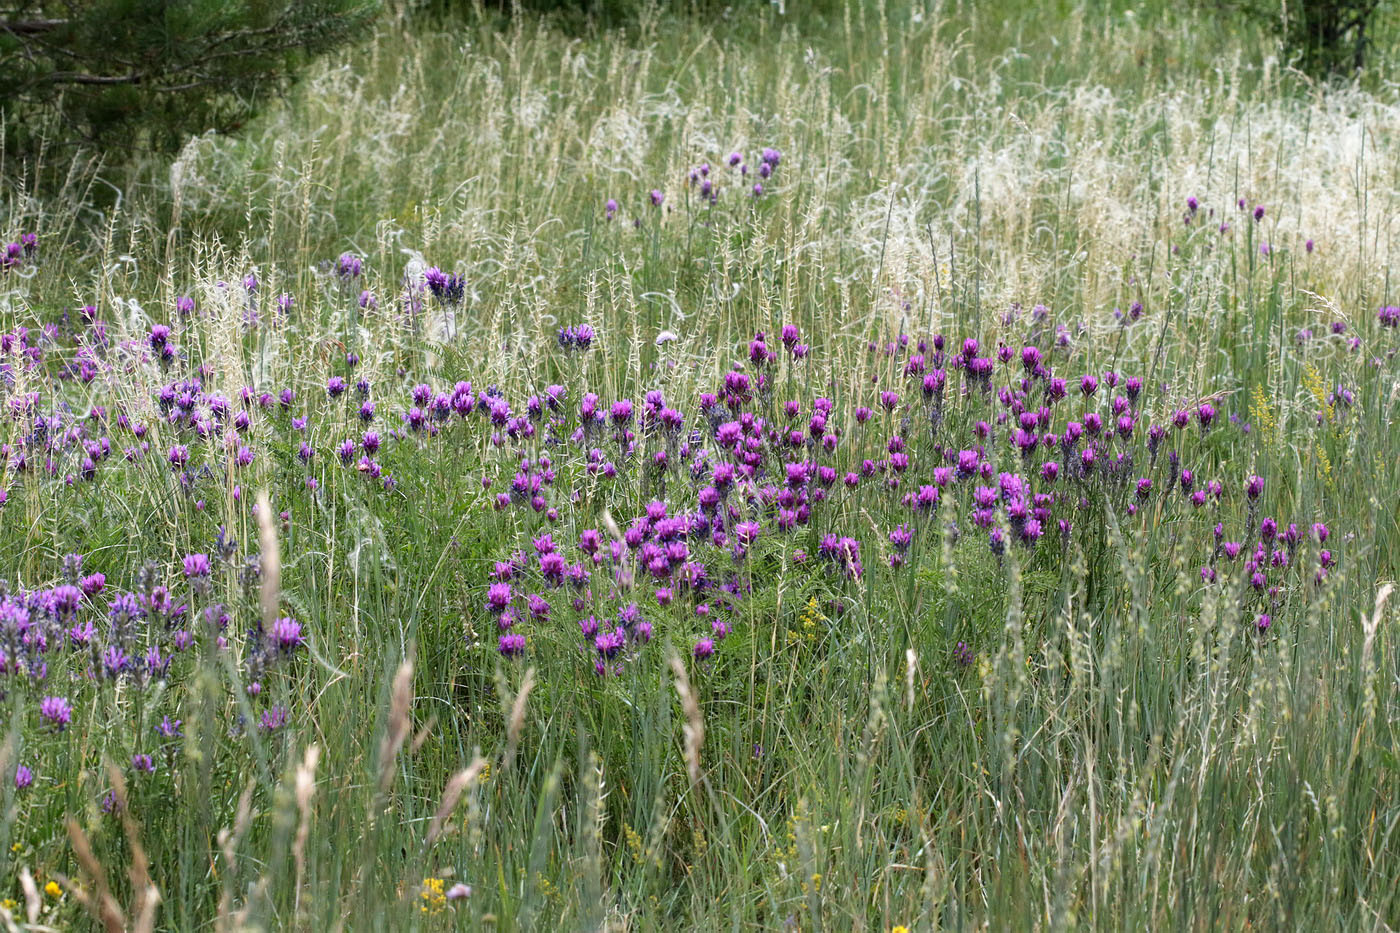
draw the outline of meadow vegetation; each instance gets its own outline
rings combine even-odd
[[[1400,299],[1391,280],[1400,192],[1400,100],[1383,64],[1353,83],[1321,85],[1281,65],[1270,34],[1248,20],[1148,3],[824,3],[806,12],[790,2],[680,13],[647,7],[624,29],[476,9],[418,19],[392,12],[361,45],[318,63],[285,100],[237,135],[193,138],[173,161],[73,165],[59,191],[26,186],[44,166],[6,164],[0,280],[0,766],[0,872],[8,929],[504,929],[1367,928],[1400,925],[1399,663],[1391,585],[1400,567]]]

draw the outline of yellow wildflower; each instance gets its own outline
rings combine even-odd
[[[1325,421],[1332,422],[1334,415],[1333,408],[1327,401],[1326,388],[1321,375],[1317,368],[1310,363],[1305,366],[1302,380],[1305,388],[1315,399],[1325,417]]]
[[[51,880],[45,885],[44,892],[53,898],[57,898],[61,897],[63,893],[62,889],[58,883]]]
[[[446,897],[443,878],[423,878],[420,896],[425,903],[419,908],[426,913],[438,913],[446,904]]]
[[[1257,384],[1253,388],[1250,409],[1251,416],[1259,427],[1261,436],[1267,439],[1272,439],[1276,438],[1277,423],[1270,404],[1261,386]]]
[[[1333,487],[1332,466],[1330,459],[1324,449],[1319,445],[1315,445],[1314,450],[1317,460],[1318,470],[1329,488]]]

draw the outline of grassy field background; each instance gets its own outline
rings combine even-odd
[[[1400,925],[1397,753],[1400,663],[1388,586],[1400,566],[1400,331],[1393,324],[1400,106],[1384,61],[1361,83],[1323,87],[1281,66],[1270,36],[1229,14],[1114,3],[787,4],[690,13],[651,9],[626,30],[572,30],[533,16],[390,17],[359,47],[324,62],[238,138],[205,137],[112,183],[101,165],[75,165],[62,192],[36,196],[10,171],[0,209],[6,241],[37,232],[37,251],[0,272],[4,364],[0,520],[5,778],[0,843],[11,928],[436,929],[1350,928]],[[685,537],[714,582],[685,585],[680,561],[653,575],[628,535],[654,501],[698,517],[732,422],[760,447],[762,468],[735,493],[722,545],[693,521]],[[589,585],[548,581],[542,534],[584,567],[583,532],[602,542]],[[1094,471],[1062,439],[1092,409],[1108,422]],[[1002,473],[1024,475],[1047,514],[1031,535]],[[607,611],[628,647],[606,656],[586,621]],[[502,584],[526,648],[515,658],[501,640]],[[430,267],[462,278],[461,300],[422,287]],[[965,362],[982,355],[996,370],[984,392]],[[1057,435],[1024,455],[1016,427]],[[592,330],[587,348],[561,347],[561,328]],[[114,595],[129,590],[143,609],[121,622]],[[958,454],[975,449],[988,472],[959,472]],[[946,402],[921,382],[934,369],[947,375]],[[71,702],[68,721],[44,712],[51,697]],[[1000,492],[979,518],[977,484]],[[606,425],[579,413],[594,392]],[[685,419],[666,434],[661,406]]]

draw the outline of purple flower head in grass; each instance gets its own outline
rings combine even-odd
[[[72,716],[72,704],[65,698],[53,696],[48,696],[41,700],[39,711],[41,719],[52,726],[58,731],[63,731],[70,724]]]
[[[1379,309],[1378,314],[1378,320],[1381,326],[1394,328],[1400,325],[1400,306],[1386,306]]]
[[[272,643],[280,653],[287,654],[294,653],[297,648],[305,644],[305,640],[300,623],[290,617],[283,617],[275,620],[270,634]]]
[[[494,612],[501,612],[509,605],[513,597],[513,590],[509,583],[493,583],[488,587],[487,596],[487,604],[489,609]]]
[[[335,267],[335,272],[338,277],[346,281],[353,280],[361,275],[363,268],[363,260],[352,252],[345,252],[338,257]]]
[[[595,333],[592,327],[586,324],[563,327],[558,333],[557,338],[560,347],[566,350],[587,350],[595,338]]]
[[[149,754],[139,753],[132,757],[132,769],[137,772],[148,774],[155,773],[155,765],[152,758]]]
[[[1257,475],[1252,475],[1247,479],[1245,490],[1247,498],[1252,502],[1258,499],[1262,493],[1264,484],[1263,478]]]
[[[658,189],[652,189],[649,196],[651,202],[654,207],[661,207],[664,201],[664,193]]]
[[[259,726],[262,731],[271,733],[277,731],[286,726],[290,719],[289,710],[284,706],[278,705],[270,708],[262,713],[259,722]]]
[[[110,645],[103,650],[101,657],[102,673],[106,676],[114,679],[133,669],[134,663],[131,657],[117,645]]]
[[[498,650],[501,655],[508,658],[520,657],[524,654],[526,643],[526,636],[516,633],[501,635],[498,644]]]
[[[425,281],[430,292],[438,301],[445,305],[454,306],[461,304],[465,296],[465,280],[463,276],[446,273],[438,267],[431,267],[425,274]]]
[[[615,199],[609,198],[605,204],[606,220],[612,220],[618,209],[618,203]]]
[[[593,644],[594,649],[602,659],[610,660],[616,657],[626,644],[627,631],[620,627],[612,631],[600,633],[594,637]]]
[[[712,657],[715,651],[715,643],[713,638],[709,637],[705,637],[698,640],[692,648],[692,655],[698,661],[704,661]]]
[[[163,717],[161,722],[155,726],[155,731],[163,738],[168,739],[182,737],[182,720],[173,720],[167,715]]]
[[[744,545],[750,545],[759,535],[761,531],[761,527],[757,522],[749,521],[745,521],[735,525],[733,531],[740,542]]]
[[[34,773],[30,768],[22,764],[17,766],[14,779],[16,790],[23,790],[31,786],[34,780]]]
[[[902,553],[907,550],[912,542],[913,537],[908,524],[901,524],[889,533],[889,540],[896,551]]]

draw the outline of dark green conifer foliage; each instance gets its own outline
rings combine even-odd
[[[42,141],[55,154],[86,148],[129,151],[140,149],[167,151],[178,148],[191,133],[234,130],[251,115],[258,101],[281,88],[308,57],[353,39],[364,31],[378,8],[377,0],[19,0],[0,7],[0,103],[6,147],[11,157],[36,152]]]

